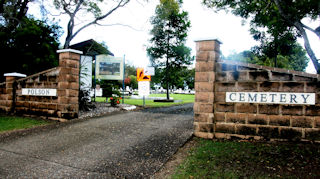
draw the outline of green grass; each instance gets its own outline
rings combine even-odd
[[[19,129],[30,128],[36,126],[48,124],[50,122],[39,120],[37,120],[29,118],[18,117],[4,116],[0,116],[0,132],[2,132],[6,131]]]
[[[195,148],[191,150],[189,155],[181,165],[177,168],[175,173],[172,178],[238,178],[320,178],[320,144],[310,144],[284,143],[243,142],[235,141],[216,141],[200,139],[196,138],[197,144]]]
[[[145,100],[145,106],[148,107],[160,107],[176,105],[188,103],[193,103],[195,99],[195,95],[183,94],[170,94],[170,97],[174,98],[174,100],[181,100],[181,102],[173,102],[169,103],[165,102],[166,103],[158,102],[153,102],[153,100]],[[130,99],[126,97],[124,100],[125,104],[129,104],[139,106],[143,106],[143,100],[141,99]],[[166,94],[151,94],[150,97],[166,97]],[[98,102],[105,102],[106,100],[106,98],[102,97],[97,97],[96,100]],[[122,100],[119,101],[122,103]]]

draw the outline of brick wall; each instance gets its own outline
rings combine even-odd
[[[223,61],[219,59],[219,49],[220,43],[216,40],[196,41],[197,47],[195,87],[196,93],[194,108],[194,125],[195,135],[204,138],[241,138],[289,140],[303,140],[320,141],[320,84],[318,75],[263,66],[231,61]],[[226,102],[226,92],[273,92],[296,93],[315,93],[315,105],[252,103]]]
[[[70,49],[58,51],[59,55],[59,66],[27,77],[18,79],[17,77],[8,76],[5,83],[0,84],[0,110],[4,111],[8,113],[13,113],[25,115],[33,115],[43,117],[49,119],[62,121],[66,119],[70,119],[78,117],[79,108],[78,104],[79,86],[79,62],[81,53],[82,52]],[[22,95],[22,88],[51,89],[56,89],[58,95],[54,96],[44,96]]]

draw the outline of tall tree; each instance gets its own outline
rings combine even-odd
[[[153,37],[150,39],[151,45],[147,48],[147,52],[153,64],[154,65],[161,68],[165,68],[165,75],[162,82],[166,83],[167,93],[167,100],[169,100],[169,90],[170,82],[175,73],[174,72],[180,71],[185,66],[190,64],[192,59],[190,55],[191,49],[185,46],[185,42],[187,37],[187,32],[191,25],[188,19],[188,13],[180,9],[181,3],[182,5],[182,0],[178,1],[174,0],[160,0],[160,4],[156,7],[155,14],[151,19],[151,23],[153,27],[150,33]]]
[[[232,13],[236,15],[246,19],[250,19],[251,29],[254,35],[259,34],[256,32],[268,29],[264,32],[274,37],[275,46],[279,42],[279,36],[290,33],[294,36],[297,37],[301,36],[304,40],[304,47],[313,63],[315,68],[318,73],[320,73],[320,66],[319,62],[314,53],[309,42],[309,39],[306,31],[310,31],[316,35],[320,38],[320,26],[316,28],[313,28],[302,22],[303,18],[308,18],[314,21],[319,20],[320,16],[320,0],[262,0],[248,1],[226,0],[203,0],[203,3],[207,6],[211,8],[215,8],[218,10],[225,10],[232,9]]]
[[[68,15],[69,19],[67,26],[67,34],[64,45],[64,48],[69,48],[71,40],[75,38],[82,30],[92,25],[99,25],[99,22],[112,14],[118,9],[125,6],[131,0],[119,0],[111,1],[107,1],[110,3],[115,5],[107,10],[100,8],[105,6],[102,4],[108,0],[54,0],[53,2],[57,10],[61,10],[64,14]],[[92,16],[91,20],[89,22],[83,23],[77,27],[76,26],[77,22],[75,21],[79,18],[83,18],[82,14],[86,14],[86,18]]]
[[[290,52],[287,52],[286,55],[280,54],[277,55],[278,62],[277,66],[281,68],[283,68],[291,70],[301,71],[305,71],[306,68],[308,64],[309,59],[307,58],[306,53],[302,46],[301,46],[297,43],[293,44],[292,44],[290,48]],[[249,63],[262,65],[266,66],[270,66],[274,67],[275,65],[273,60],[273,56],[267,55],[264,53],[269,53],[268,49],[261,49],[261,47],[255,47],[250,51],[245,51],[238,53],[236,53],[232,54],[225,58],[226,60],[243,61]],[[266,48],[269,48],[268,44]]]

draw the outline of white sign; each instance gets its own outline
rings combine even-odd
[[[57,91],[56,89],[52,89],[36,88],[22,88],[22,95],[38,96],[57,96]]]
[[[139,81],[138,84],[138,90],[139,96],[146,96],[150,95],[150,82],[148,81]]]
[[[80,88],[83,89],[91,89],[92,85],[92,60],[93,60],[91,56],[85,56],[81,55],[80,62],[80,86],[81,84]]]
[[[274,92],[226,92],[226,102],[243,103],[261,103],[282,104],[298,104],[311,105],[315,105],[315,93],[294,93]]]
[[[155,68],[153,67],[148,67],[144,69],[144,75],[149,75],[154,76],[155,74]]]

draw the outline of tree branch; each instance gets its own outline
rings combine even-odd
[[[137,29],[129,25],[117,23],[113,24],[102,24],[96,23],[97,25],[104,26],[122,26],[127,27],[136,31],[144,31],[141,29]]]
[[[115,7],[105,14],[96,18],[96,19],[88,23],[80,28],[73,34],[71,39],[73,39],[79,32],[88,27],[94,24],[97,24],[97,21],[101,20],[112,14],[114,11],[121,7],[123,7],[131,0],[121,0],[116,7]]]

